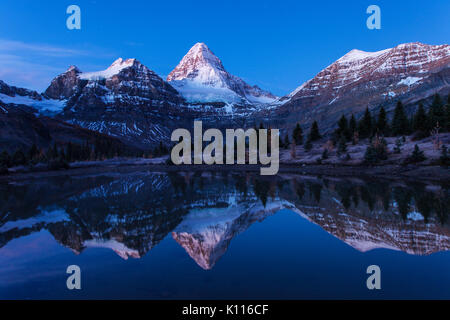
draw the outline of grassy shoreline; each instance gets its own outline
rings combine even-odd
[[[9,180],[35,179],[64,175],[77,176],[75,175],[110,173],[129,173],[139,171],[164,172],[192,172],[199,171],[232,172],[240,173],[247,172],[252,172],[259,173],[261,166],[256,165],[169,165],[152,161],[127,161],[112,160],[108,161],[92,161],[88,163],[77,163],[71,164],[69,169],[51,170],[43,168],[39,168],[35,170],[31,168],[19,168],[22,170],[15,170],[5,175],[0,175],[0,181]],[[344,177],[346,176],[353,177],[358,176],[391,179],[407,179],[437,181],[439,182],[450,183],[450,169],[435,165],[404,165],[386,164],[370,166],[364,165],[330,164],[305,164],[281,163],[278,174],[289,173],[307,175],[318,175]]]

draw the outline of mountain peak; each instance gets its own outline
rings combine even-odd
[[[134,65],[137,61],[136,59],[132,58],[124,60],[124,59],[120,57],[114,61],[108,69],[115,68],[121,68],[128,67]]]
[[[136,66],[141,66],[140,62],[133,58],[125,60],[121,58],[117,58],[106,70],[94,72],[80,73],[80,79],[93,80],[103,79],[107,79],[112,77],[120,73],[123,69]]]
[[[332,127],[343,114],[362,114],[367,106],[374,108],[383,105],[388,112],[398,100],[413,102],[425,98],[436,89],[444,93],[448,92],[448,82],[444,79],[447,77],[450,60],[450,45],[431,45],[415,42],[400,44],[394,47],[378,51],[371,52],[354,49],[321,71],[313,78],[305,82],[281,101],[287,100],[283,109],[296,112],[302,115],[304,125],[310,125],[314,119],[321,119],[324,126]]]
[[[388,49],[374,52],[370,52],[364,51],[358,49],[354,49],[349,52],[339,59],[338,58],[337,62],[342,63],[352,62],[371,58],[375,58],[381,55],[390,51],[392,49]]]
[[[187,56],[199,58],[199,60],[204,60],[210,63],[215,65],[219,65],[223,68],[222,64],[219,58],[209,49],[205,43],[203,43],[199,42],[194,45],[188,52]]]
[[[189,51],[196,51],[194,52],[203,51],[210,51],[208,47],[205,43],[201,42],[197,42],[194,46],[193,45]]]
[[[221,61],[204,43],[199,42],[194,45],[182,59],[175,69],[167,76],[167,81],[188,79],[203,84],[224,87],[225,85],[223,79],[226,73]]]
[[[71,65],[66,71],[66,73],[74,72],[77,73],[81,73],[81,72],[78,68],[77,66],[73,65]]]
[[[270,102],[277,98],[270,93],[249,85],[239,78],[227,72],[224,67],[221,61],[204,43],[199,42],[194,45],[182,59],[175,69],[168,75],[167,79],[188,101],[195,102],[217,102],[253,104],[262,104]]]

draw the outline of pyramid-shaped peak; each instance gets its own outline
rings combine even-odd
[[[199,42],[192,46],[188,53],[200,54],[207,53],[212,53],[211,51],[206,44],[202,42]]]
[[[194,49],[204,49],[209,50],[209,49],[205,43],[201,42],[197,42],[191,49],[191,50]]]
[[[215,67],[218,67],[219,69],[223,69],[222,63],[218,57],[211,51],[205,43],[198,42],[190,49],[181,62],[184,60],[192,64],[192,62],[199,64],[206,62],[206,63],[210,64]]]
[[[200,80],[200,82],[210,82],[214,77],[213,82],[222,77],[219,73],[226,73],[221,61],[206,45],[205,43],[199,42],[194,45],[182,59],[175,69],[168,75],[167,79],[168,81],[185,79],[187,78]],[[218,81],[222,83],[222,80]]]

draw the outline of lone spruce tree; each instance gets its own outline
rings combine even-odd
[[[406,160],[407,163],[415,163],[424,161],[426,158],[423,151],[421,151],[417,144],[416,144],[413,151],[409,157]]]

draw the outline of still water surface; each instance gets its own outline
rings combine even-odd
[[[63,299],[117,298],[132,299],[150,298],[163,299],[183,298],[240,299],[382,298],[386,299],[423,298],[450,299],[450,227],[449,223],[450,191],[448,186],[418,182],[328,178],[283,174],[270,178],[251,173],[182,172],[172,173],[138,172],[53,177],[11,182],[0,182],[0,298]],[[66,287],[66,267],[73,264],[80,266],[82,274],[82,289],[69,291]],[[366,268],[373,263],[381,267],[381,290],[368,290],[366,286]]]

